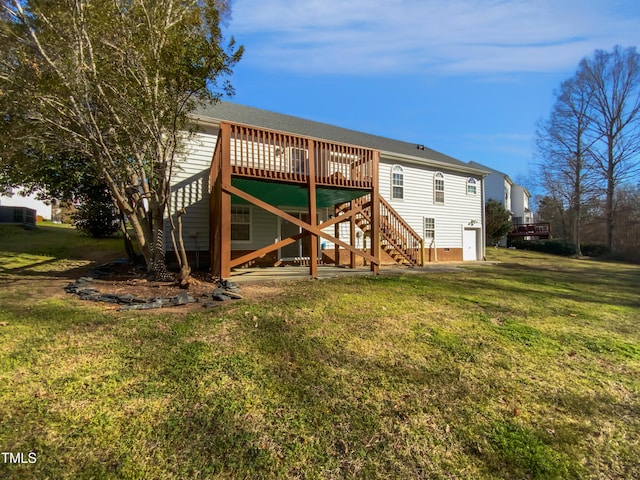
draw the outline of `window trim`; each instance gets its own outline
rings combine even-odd
[[[423,217],[423,236],[425,247],[429,246],[433,242],[435,241],[436,230],[436,226],[435,217]],[[427,233],[428,231],[432,233],[432,235],[428,237]],[[428,246],[427,239],[431,239],[431,243],[430,241]],[[429,228],[427,223],[429,222]]]
[[[466,187],[466,191],[467,195],[477,195],[477,187],[478,183],[477,179],[473,177],[469,177],[467,180]],[[470,191],[470,188],[474,189],[472,190],[474,191]]]
[[[434,175],[433,182],[434,196],[433,198],[434,204],[443,205],[445,204],[445,175],[441,172],[436,172]],[[441,194],[442,199],[438,201],[438,194]],[[441,190],[437,187],[440,180],[441,186]]]
[[[391,200],[403,201],[405,198],[404,191],[405,193],[405,174],[404,167],[398,164],[396,164],[391,167],[390,175],[391,189]],[[396,185],[394,175],[401,175],[401,185]],[[395,196],[395,188],[401,189],[401,196]]]
[[[246,240],[243,239],[241,240],[231,238],[231,242],[241,244],[248,244],[252,243],[253,239],[253,220],[252,216],[253,214],[253,210],[250,205],[235,204],[231,205],[230,220],[230,237],[233,233],[233,225],[249,225],[249,238]],[[244,208],[248,209],[249,222],[233,222],[233,208]]]

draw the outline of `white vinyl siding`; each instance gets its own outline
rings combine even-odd
[[[278,217],[257,207],[251,206],[251,242],[241,241],[232,241],[231,246],[232,250],[256,250],[266,246],[275,242],[278,235]],[[249,205],[243,205],[245,208]]]
[[[404,202],[391,202],[393,207],[409,224],[419,235],[424,235],[424,221],[425,217],[434,219],[436,231],[436,248],[463,248],[462,229],[473,221],[481,225],[483,208],[481,190],[482,183],[478,181],[476,195],[467,195],[466,190],[468,174],[436,169],[432,167],[407,163],[403,163],[404,177]],[[445,205],[434,205],[434,174],[439,171],[443,174],[445,183],[447,198]],[[390,178],[392,168],[398,161],[391,162],[382,155],[380,163],[380,178]],[[380,195],[388,201],[391,201],[391,182],[380,182]]]
[[[176,157],[181,159],[176,162],[172,178],[171,211],[166,214],[174,213],[174,223],[176,220],[175,212],[185,209],[186,214],[182,216],[184,244],[187,251],[207,251],[209,238],[209,172],[217,137],[217,128],[201,128],[201,132],[194,134],[187,143],[184,154]],[[170,232],[170,224],[167,218],[165,222],[165,250],[173,250]]]
[[[172,212],[185,208],[186,212],[182,217],[185,247],[189,251],[208,251],[209,245],[209,177],[210,167],[217,139],[218,128],[201,128],[202,131],[194,135],[188,143],[182,160],[177,163],[172,182]],[[251,209],[251,241],[232,241],[231,246],[232,250],[254,250],[275,242],[277,235],[277,217],[256,207]],[[167,251],[173,250],[170,233],[170,225],[168,219],[165,223],[165,247]]]

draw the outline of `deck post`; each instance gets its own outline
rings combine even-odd
[[[220,224],[220,214],[221,184],[221,180],[219,177],[219,171],[217,171],[210,193],[210,217],[209,221],[210,229],[210,243],[209,250],[211,262],[211,273],[215,276],[219,277],[221,273],[220,250],[220,237],[221,233]]]
[[[371,254],[375,259],[377,261],[371,263],[371,270],[375,275],[379,274],[380,258],[380,210],[379,187],[379,151],[373,151],[373,159],[372,172],[373,182],[371,194],[371,230],[370,234],[371,244]]]
[[[379,212],[380,204],[385,202],[378,194],[378,167],[379,153],[370,149],[312,139],[308,137],[221,121],[210,173],[210,248],[212,272],[219,278],[231,277],[231,269],[285,245],[289,245],[301,238],[309,238],[310,273],[313,278],[318,276],[319,238],[334,242],[336,267],[341,265],[340,252],[346,250],[350,253],[349,265],[356,269],[356,259],[361,256],[371,263],[372,270],[377,271],[380,255],[380,222],[384,219]],[[302,233],[263,247],[232,261],[231,221],[232,198],[240,198],[278,217],[283,218],[300,227]],[[306,188],[308,220],[292,216],[264,200],[261,192],[250,194],[231,183],[236,179],[245,178],[268,182],[280,182]],[[324,189],[358,189],[358,194],[371,195],[373,204],[364,198],[353,199],[350,203],[339,203],[334,206],[335,217],[319,221],[317,199]],[[362,221],[369,223],[372,229],[371,242],[366,249],[358,248],[357,227]],[[340,239],[340,225],[349,222],[350,242]],[[305,197],[294,200],[299,206]]]
[[[334,243],[334,259],[335,257],[334,265],[339,268],[340,265],[340,246]],[[340,223],[336,223],[334,226],[334,236],[339,240],[340,228]],[[335,205],[334,210],[334,218],[338,217],[340,213],[339,209],[339,205]]]
[[[356,236],[356,220],[354,216],[350,217],[350,244],[354,249],[357,247]],[[350,268],[355,270],[356,266],[356,255],[354,251],[350,251]],[[355,202],[352,200],[350,203],[350,210],[356,209]]]
[[[230,278],[231,273],[231,194],[221,188],[220,209],[220,279]],[[221,168],[220,172],[222,185],[231,185],[231,157],[230,153],[231,141],[231,129],[229,124],[220,123],[220,134],[223,140],[221,151]]]
[[[316,186],[315,151],[315,141],[311,139],[308,142],[308,166],[307,177],[308,199],[309,224],[314,228],[317,224]],[[310,243],[310,248],[309,252],[310,260],[310,274],[312,278],[318,278],[318,236],[312,233],[309,235]]]

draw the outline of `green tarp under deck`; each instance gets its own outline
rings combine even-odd
[[[231,182],[233,186],[265,202],[275,206],[300,207],[308,208],[308,195],[307,188],[302,185],[296,185],[278,182],[271,182],[234,177]],[[343,188],[331,188],[316,186],[316,208],[325,208],[332,207],[337,204],[348,202],[361,197],[370,193],[368,190],[363,190]],[[239,204],[247,204],[248,202],[236,196],[232,196],[232,203]]]

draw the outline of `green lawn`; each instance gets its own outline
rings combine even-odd
[[[37,228],[31,229],[10,225],[0,225],[0,280],[4,274],[14,273],[27,274],[41,274],[48,272],[55,274],[62,274],[71,267],[77,267],[89,265],[91,260],[102,258],[110,258],[126,257],[122,239],[115,238],[101,239],[95,239],[82,235],[74,228],[68,224],[38,223]]]
[[[109,312],[71,298],[41,298],[11,273],[0,283],[0,411],[0,451],[36,453],[36,464],[0,464],[0,478],[255,479],[267,478],[338,479],[640,478],[640,296],[640,266],[567,259],[525,252],[489,249],[490,259],[502,263],[468,267],[462,271],[286,283],[278,295],[260,302],[238,301],[213,310],[177,315]],[[6,241],[0,237],[0,255],[6,255]],[[53,263],[66,261],[60,253]]]

